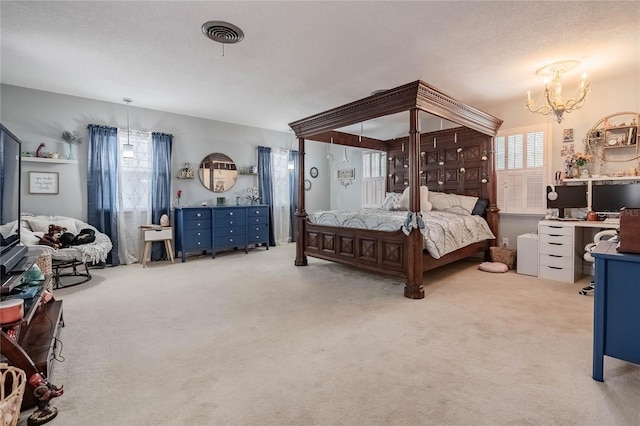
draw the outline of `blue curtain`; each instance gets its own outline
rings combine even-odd
[[[151,172],[152,176],[152,190],[151,199],[152,207],[152,223],[156,224],[160,224],[160,219],[163,214],[170,215],[171,191],[171,167],[172,135],[163,133],[153,132],[151,143],[152,168]],[[155,242],[152,247],[151,260],[161,260],[165,258],[167,254],[163,242]]]
[[[298,205],[298,191],[299,179],[298,175],[299,153],[295,150],[291,150],[290,153],[289,160],[292,161],[294,166],[292,171],[290,171],[289,177],[290,199],[290,232],[291,242],[296,242],[296,226],[295,215]]]
[[[90,124],[88,127],[89,133],[87,185],[88,218],[87,222],[101,232],[107,235],[111,239],[113,247],[107,258],[107,263],[116,266],[120,264],[118,253],[118,238],[116,217],[117,205],[118,150],[117,137],[117,128]]]
[[[272,198],[273,186],[271,172],[271,148],[258,146],[258,188],[262,203],[269,205],[269,246],[276,246],[273,228],[273,217]]]

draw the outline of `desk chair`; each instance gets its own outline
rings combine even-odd
[[[617,241],[617,229],[608,229],[598,232],[594,237],[594,241],[590,243],[585,246],[585,252],[583,256],[584,260],[585,260],[591,263],[591,280],[590,284],[579,291],[579,294],[584,295],[592,294],[594,290],[595,265],[593,255],[592,257],[591,252],[597,245],[602,239],[608,240],[611,239]]]

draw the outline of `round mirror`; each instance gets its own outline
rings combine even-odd
[[[203,185],[212,192],[219,193],[225,192],[231,189],[237,181],[237,171],[235,163],[229,157],[224,154],[218,153],[213,153],[206,156],[201,162],[198,170],[198,174]]]

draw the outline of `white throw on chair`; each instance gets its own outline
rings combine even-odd
[[[579,291],[579,294],[584,295],[591,294],[594,290],[594,273],[595,275],[594,267],[595,269],[594,259],[591,253],[592,251],[602,239],[608,240],[613,239],[617,240],[617,230],[613,229],[608,229],[598,232],[594,237],[594,241],[590,243],[585,246],[585,252],[583,256],[584,259],[592,264],[591,269],[591,276],[592,278],[589,286],[584,287],[583,289]]]

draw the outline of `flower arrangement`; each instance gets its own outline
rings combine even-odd
[[[582,167],[588,162],[592,160],[592,155],[583,153],[579,151],[576,153],[574,143],[569,146],[563,146],[561,153],[563,156],[567,170],[569,170],[575,166]]]
[[[82,140],[79,134],[75,131],[71,132],[67,131],[64,131],[61,136],[61,137],[69,146],[69,151],[67,159],[71,160],[72,159],[73,159],[72,149],[72,145],[77,144],[81,144]]]
[[[250,200],[253,204],[260,200],[258,187],[250,187],[245,190],[247,194],[246,198]]]
[[[81,144],[82,140],[80,136],[77,131],[70,132],[68,131],[64,131],[61,136],[62,139],[67,143],[71,145],[76,144]]]
[[[176,193],[177,196],[176,201],[176,206],[180,206],[180,202],[182,193],[182,190],[180,189],[178,189]]]

